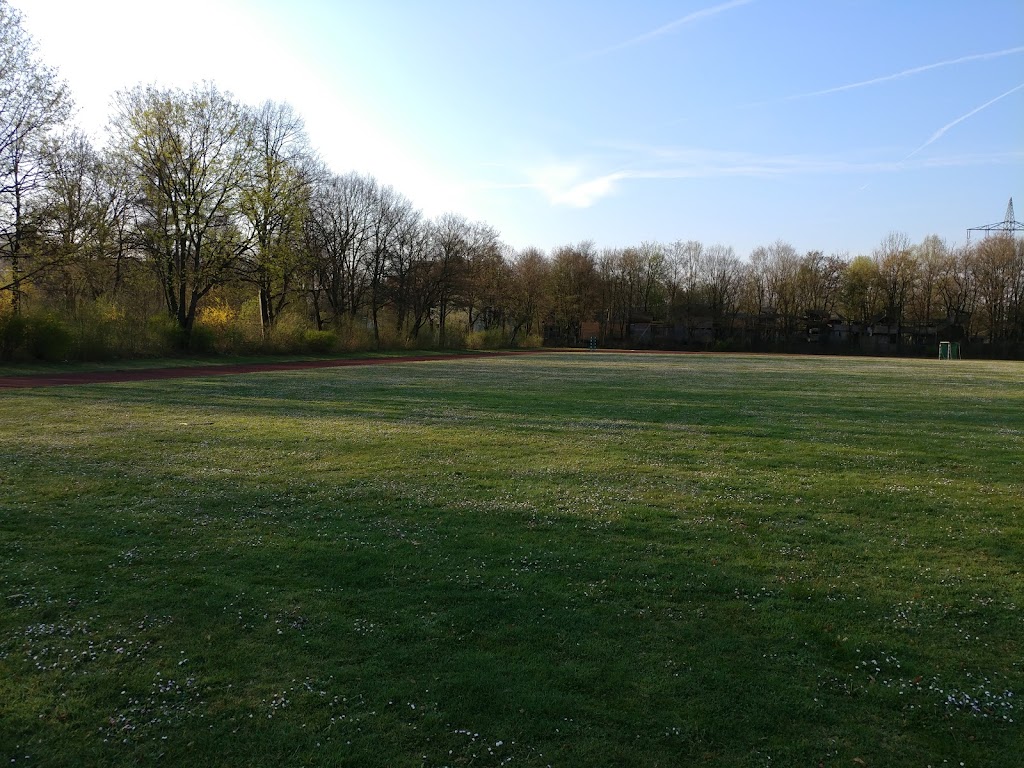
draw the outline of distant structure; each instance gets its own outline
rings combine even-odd
[[[1007,207],[1005,216],[1003,221],[989,225],[971,228],[967,229],[967,238],[969,242],[972,232],[983,232],[987,235],[993,233],[1004,234],[1012,236],[1016,232],[1024,232],[1024,224],[1016,221],[1014,216],[1013,201],[1011,196]]]

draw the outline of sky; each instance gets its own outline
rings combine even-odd
[[[1002,221],[1009,197],[1017,198],[1017,221],[1024,219],[1024,3],[1019,0],[669,0],[177,0],[174,4],[132,0],[10,0],[39,46],[40,58],[61,70],[78,105],[77,123],[102,143],[114,93],[141,83],[185,87],[208,80],[247,103],[288,102],[303,116],[312,144],[335,172],[367,172],[405,195],[429,217],[450,211],[491,224],[512,248],[556,248],[590,239],[599,249],[687,239],[732,246],[742,259],[758,246],[784,240],[801,252],[870,254],[890,232],[903,232],[915,243],[934,233],[955,245],[965,242],[968,228]]]

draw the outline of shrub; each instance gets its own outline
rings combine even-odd
[[[119,339],[128,336],[128,324],[123,310],[113,303],[100,299],[95,302],[82,305],[76,312],[71,320],[72,342],[72,355],[75,359],[84,361],[109,359],[119,355],[118,343]]]
[[[30,315],[25,317],[25,340],[28,350],[32,356],[44,361],[51,362],[66,361],[72,348],[73,338],[70,332],[56,315],[44,313]]]
[[[543,339],[541,335],[536,333],[533,333],[517,341],[516,347],[520,348],[535,349],[543,347]]]
[[[217,298],[202,308],[199,313],[190,344],[190,350],[198,352],[216,352],[222,354],[235,354],[258,350],[262,343],[259,332],[260,322],[258,304],[254,313],[248,303],[237,309],[230,304],[223,298]]]
[[[468,333],[465,337],[465,346],[469,349],[496,349],[508,346],[508,339],[501,328],[494,328],[483,331],[473,331]]]
[[[146,335],[152,342],[149,350],[152,355],[159,356],[178,353],[185,348],[187,336],[174,318],[165,313],[160,313],[149,318],[146,324]]]
[[[352,352],[373,350],[376,346],[372,328],[368,327],[364,322],[352,319],[346,319],[339,328],[340,345],[343,350]]]
[[[23,317],[12,312],[0,310],[0,360],[12,360],[16,353],[23,348],[25,340],[25,321]]]
[[[273,326],[267,329],[267,336],[261,341],[263,352],[284,354],[296,352],[304,347],[304,335],[308,328],[308,323],[300,314],[289,311],[285,311],[277,317]],[[258,304],[254,305],[256,312],[255,317],[257,328],[259,324]]]
[[[338,345],[338,338],[337,334],[331,331],[306,330],[303,335],[303,346],[306,351],[316,354],[324,354],[335,351]]]

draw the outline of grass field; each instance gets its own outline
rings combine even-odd
[[[1019,766],[1024,727],[1024,364],[995,362],[579,353],[0,392],[0,758],[4,765],[685,766]]]

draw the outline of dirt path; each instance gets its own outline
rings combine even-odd
[[[284,362],[211,365],[112,371],[73,372],[31,375],[0,376],[0,389],[33,388],[72,385],[199,377],[339,367],[345,367],[438,361],[449,361],[490,357],[540,354],[547,350],[524,350],[520,351],[470,353],[454,355],[412,355],[408,356]]]

